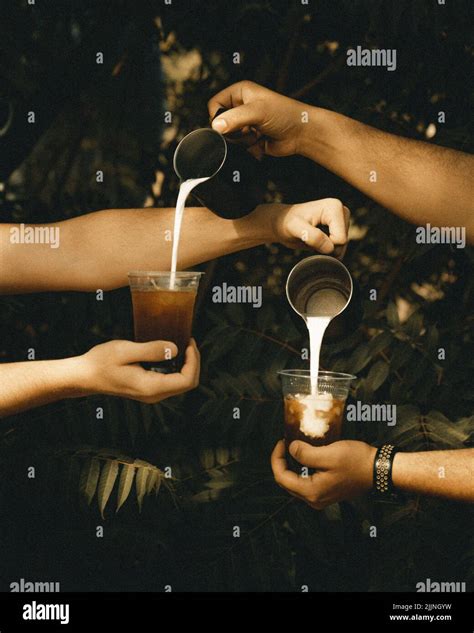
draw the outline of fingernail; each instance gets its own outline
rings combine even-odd
[[[228,126],[226,121],[222,118],[218,118],[213,121],[212,125],[213,129],[220,132],[224,132],[227,130]]]

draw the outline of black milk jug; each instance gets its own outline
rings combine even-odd
[[[218,215],[226,219],[236,219],[247,215],[263,202],[266,186],[266,180],[261,163],[248,152],[245,148],[230,140],[211,128],[200,128],[186,135],[177,146],[174,156],[174,169],[181,181],[192,179],[209,177],[210,178],[193,189],[192,194],[198,201]],[[216,116],[224,111],[220,110]]]

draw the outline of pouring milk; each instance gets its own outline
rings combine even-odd
[[[174,222],[172,254],[171,266],[170,285],[170,289],[174,289],[177,267],[178,253],[180,234],[186,199],[193,189],[200,184],[211,177],[202,177],[204,178],[189,179],[181,182],[176,206]]]

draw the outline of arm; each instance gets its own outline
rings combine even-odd
[[[143,369],[138,363],[144,361],[159,361],[176,355],[177,349],[173,342],[155,341],[147,343],[135,343],[128,341],[111,341],[95,347],[82,356],[57,360],[39,361],[0,364],[0,417],[11,415],[30,408],[40,406],[65,398],[83,397],[94,394],[104,394],[125,397],[147,403],[154,403],[189,390],[197,386],[199,376],[200,356],[193,340],[186,351],[185,363],[180,373],[165,375]]]
[[[412,493],[432,495],[466,501],[474,502],[474,449],[451,450],[407,453],[400,452],[394,456],[393,465],[392,480],[396,488]]]
[[[40,406],[65,398],[82,395],[75,377],[75,371],[77,360],[72,358],[58,360],[36,361],[0,364],[0,417],[11,415],[30,408]]]
[[[226,88],[211,99],[208,106],[212,118],[220,107],[229,110],[213,120],[212,126],[223,134],[241,130],[241,141],[252,147],[251,151],[256,154],[263,152],[273,156],[285,156],[293,154],[302,154],[330,170],[379,203],[410,222],[417,224],[429,223],[439,226],[465,226],[468,240],[474,241],[474,157],[465,153],[386,133],[337,113],[305,104],[278,94],[251,82],[243,81]],[[369,174],[374,171],[378,174],[376,182],[371,182]]]
[[[272,455],[272,467],[276,481],[289,492],[315,508],[320,509],[330,504],[349,499],[370,491],[373,485],[373,466],[376,449],[363,442],[343,440],[326,446],[316,448],[302,441],[292,442],[289,449],[292,456],[303,465],[318,470],[310,477],[301,477],[287,468],[285,457],[285,444],[281,440],[276,446]],[[396,489],[412,493],[437,496],[464,502],[474,502],[474,449],[460,449],[456,450],[408,453],[396,453],[393,463],[392,479]]]
[[[47,243],[40,244],[12,243],[11,234],[18,228],[14,225],[0,225],[0,292],[11,293],[70,290],[83,291],[108,290],[128,284],[127,273],[133,270],[169,270],[171,262],[172,236],[175,209],[136,209],[100,211],[48,226],[59,228],[58,248],[53,248]],[[178,267],[184,269],[223,255],[276,240],[291,246],[309,246],[324,253],[332,253],[335,245],[345,245],[350,212],[337,200],[327,199],[298,205],[268,204],[259,206],[248,216],[234,221],[222,219],[205,208],[186,208],[180,238]],[[319,223],[327,224],[330,229],[329,238],[315,226]]]
[[[301,153],[341,177],[366,195],[411,223],[420,224],[429,223],[439,226],[464,226],[470,242],[474,240],[474,157],[468,154],[421,141],[408,139],[384,132],[339,114],[318,108],[309,108],[309,121],[306,132],[302,136]],[[377,181],[372,183],[368,177],[372,171],[376,171]]]

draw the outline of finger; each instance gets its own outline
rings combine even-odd
[[[278,474],[287,470],[287,464],[285,456],[286,445],[284,440],[279,440],[275,446],[272,452],[271,457],[271,465],[274,475]]]
[[[259,140],[258,142],[248,147],[247,151],[253,155],[256,158],[260,160],[265,154],[265,144],[264,140],[263,142]]]
[[[347,248],[347,245],[338,245],[334,247],[334,252],[333,250],[332,256],[340,260],[343,258]]]
[[[192,389],[196,386],[193,380],[183,377],[181,373],[164,374],[148,371],[147,376],[142,378],[142,386],[145,394],[154,401],[160,401],[186,392]]]
[[[190,390],[196,386],[198,381],[200,369],[200,355],[194,340],[192,340],[186,351],[185,362],[180,372],[171,374],[159,374],[160,382],[160,389],[167,392],[175,394]]]
[[[125,346],[120,350],[124,358],[124,362],[129,363],[133,363],[149,361],[158,361],[171,359],[176,356],[178,351],[177,347],[173,342],[167,341],[153,341],[141,343],[138,343],[127,341]]]
[[[321,214],[321,224],[327,225],[329,229],[329,236],[334,245],[343,245],[347,243],[348,239],[348,223],[344,209],[348,211],[347,207],[344,207],[340,201],[336,199],[330,199],[323,201],[323,208]]]
[[[349,237],[350,217],[351,216],[349,208],[345,206],[343,206],[344,219],[347,236],[347,243],[340,245],[336,245],[333,254],[337,258],[342,260],[347,250],[349,241]]]
[[[285,453],[285,441],[282,439],[277,442],[277,443],[274,448],[271,455],[272,467],[273,465],[273,460],[283,460],[284,462],[285,468],[286,466]]]
[[[324,232],[313,226],[310,222],[296,216],[289,224],[289,229],[292,235],[316,250],[324,254],[331,254],[334,249],[334,244]]]
[[[254,146],[258,141],[259,137],[253,130],[248,132],[236,132],[227,136],[228,140],[242,146],[246,148],[250,148]]]
[[[347,232],[349,230],[351,213],[349,208],[345,206],[343,206],[344,215]]]
[[[287,464],[285,456],[286,449],[286,445],[284,440],[280,440],[276,445],[272,453],[271,458],[271,462],[272,468],[274,475],[282,470],[287,470]],[[303,496],[294,492],[288,491],[283,484],[279,483],[279,481],[275,481],[279,486],[293,496],[298,498],[304,500]]]
[[[200,371],[200,353],[197,347],[196,341],[192,338],[188,347],[185,354],[185,362],[181,371],[182,375],[193,377],[197,381],[199,377]]]
[[[249,126],[258,126],[263,123],[265,114],[263,102],[257,100],[247,104],[240,105],[231,109],[220,115],[212,121],[212,128],[219,132],[225,134],[237,131]]]
[[[208,102],[208,109],[211,120],[214,118],[218,110],[224,108],[226,110],[243,104],[243,82],[238,82],[225,88],[212,97]]]
[[[285,457],[285,445],[284,441],[279,441],[272,452],[271,463],[273,473],[276,482],[290,492],[298,496],[308,497],[311,493],[312,487],[310,478],[303,478],[288,469]]]
[[[346,244],[336,246],[334,254],[338,259],[343,259],[347,250],[349,241],[349,236],[350,220],[351,214],[349,208],[343,205],[346,229],[348,236],[348,240]]]
[[[293,458],[303,465],[313,468],[322,469],[327,469],[330,463],[328,457],[328,449],[331,453],[329,446],[314,447],[307,443],[299,440],[296,440],[291,443],[289,447],[289,451]]]

